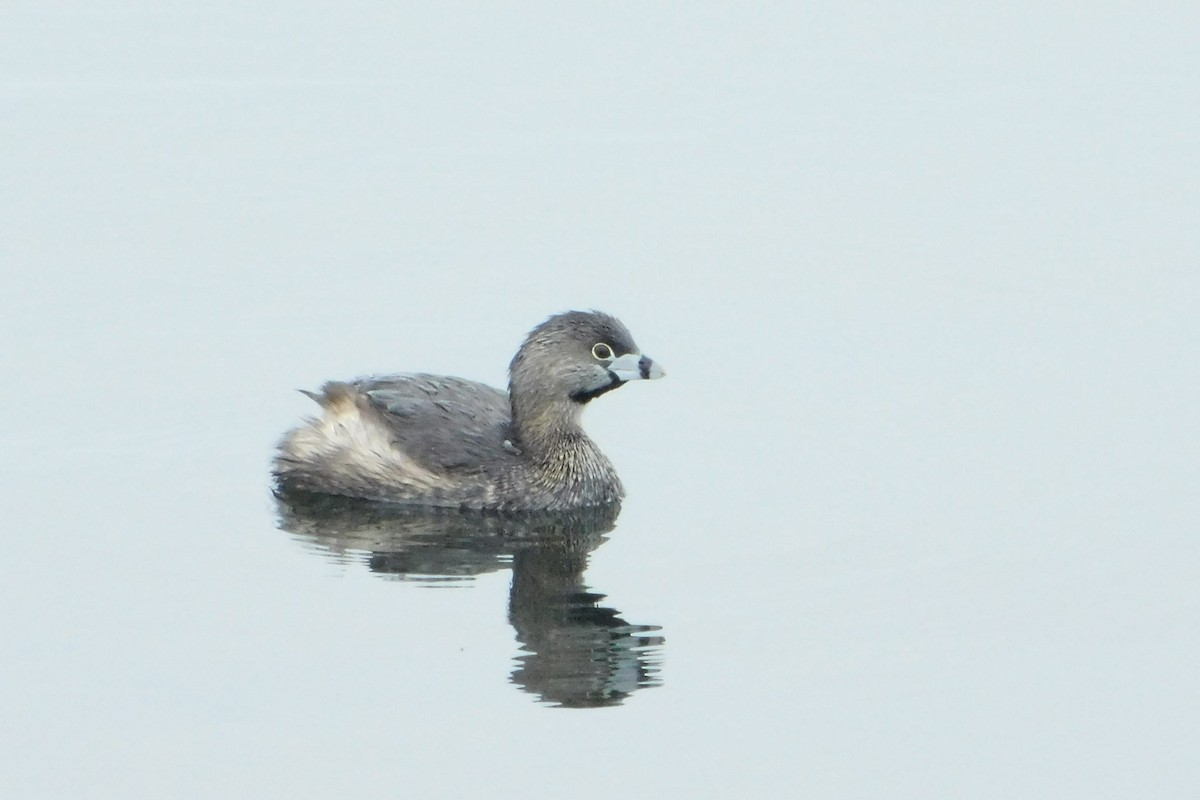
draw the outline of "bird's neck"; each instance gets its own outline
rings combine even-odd
[[[533,410],[513,407],[514,443],[526,457],[534,473],[532,481],[548,492],[558,495],[569,505],[601,505],[619,501],[623,495],[623,489],[611,463],[580,426],[581,405],[567,400],[562,404],[546,405]]]

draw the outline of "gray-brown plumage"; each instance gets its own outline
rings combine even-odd
[[[509,511],[570,509],[615,504],[623,497],[623,487],[610,462],[582,430],[579,417],[585,404],[630,380],[660,378],[664,371],[639,351],[627,329],[615,318],[599,312],[569,312],[552,317],[531,331],[510,365],[509,393],[473,381],[427,374],[408,374],[327,383],[320,393],[307,393],[324,408],[324,414],[289,432],[280,443],[274,470],[281,487],[418,506]]]

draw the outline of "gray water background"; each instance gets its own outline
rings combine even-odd
[[[2,340],[0,650],[0,795],[16,798],[241,797],[1195,797],[1200,788],[1199,586],[1200,15],[1185,3],[883,7],[872,4],[205,4],[12,2],[0,14]],[[511,681],[519,656],[504,567],[445,587],[372,574],[361,553],[332,553],[281,530],[267,475],[272,445],[312,405],[293,389],[372,372],[428,369],[500,384],[523,332],[552,312],[580,306],[617,313],[669,376],[597,400],[584,421],[621,471],[630,496],[608,540],[593,551],[584,582],[631,623],[661,626],[657,681],[609,708],[558,709]]]

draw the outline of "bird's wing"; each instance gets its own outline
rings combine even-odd
[[[508,394],[480,383],[451,377],[422,374],[406,374],[360,379],[351,385],[378,410],[394,445],[430,469],[476,471],[488,463],[510,456],[511,445],[506,446],[511,422]]]

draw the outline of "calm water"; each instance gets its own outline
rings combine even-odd
[[[804,8],[542,6],[522,12],[292,6],[285,15],[242,7],[13,3],[0,12],[2,371],[0,490],[6,545],[0,576],[0,794],[6,797],[522,797],[552,788],[576,797],[1195,797],[1199,789],[1200,457],[1200,140],[1200,20],[1189,6],[895,10],[839,4]],[[273,498],[268,465],[278,435],[315,407],[295,389],[373,372],[435,370],[498,384],[524,332],[552,312],[592,306],[618,314],[669,376],[598,399],[584,422],[618,467],[630,495],[618,518],[470,519]]]
[[[656,626],[630,625],[613,609],[599,604],[605,596],[589,590],[583,580],[589,556],[614,526],[619,509],[592,509],[577,513],[496,515],[445,512],[427,513],[317,495],[279,497],[280,525],[304,544],[340,564],[359,563],[380,576],[432,587],[460,587],[479,575],[511,571],[508,616],[522,652],[510,680],[546,703],[567,707],[596,707],[617,705],[639,688],[656,685],[662,639]]]

